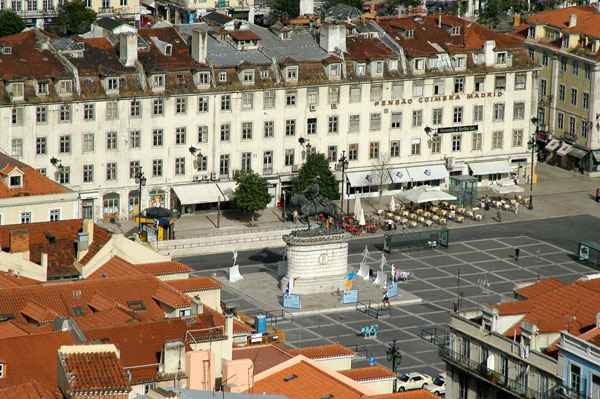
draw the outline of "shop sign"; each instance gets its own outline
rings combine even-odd
[[[375,101],[373,105],[377,106],[400,105],[418,103],[440,102],[453,101],[459,101],[463,99],[467,99],[468,100],[473,99],[497,97],[502,97],[504,93],[501,91],[497,91],[495,92],[489,92],[464,94],[446,95],[426,97],[396,99],[392,100]]]

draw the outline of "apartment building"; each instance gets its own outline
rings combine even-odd
[[[527,55],[520,40],[448,14],[416,18],[362,18],[347,22],[276,24],[267,29],[243,21],[213,14],[203,23],[160,27],[118,34],[106,29],[104,38],[55,38],[35,30],[0,39],[3,74],[0,86],[0,119],[3,130],[0,146],[10,149],[11,155],[81,194],[81,216],[95,220],[111,216],[128,217],[140,206],[166,206],[185,210],[230,199],[235,185],[231,178],[237,169],[253,169],[268,179],[274,206],[291,182],[308,150],[325,153],[341,182],[338,160],[344,153],[348,161],[344,192],[375,193],[382,182],[391,194],[419,184],[447,185],[449,175],[471,174],[479,176],[482,186],[513,174],[522,180],[531,173],[527,145],[533,126],[530,121],[537,104],[536,66]],[[387,174],[384,180],[372,178],[382,170]]]
[[[592,176],[600,175],[600,104],[597,93],[600,80],[600,64],[597,60],[600,42],[600,14],[597,7],[589,6],[576,6],[544,11],[524,18],[524,22],[515,33],[523,38],[530,58],[543,67],[539,73],[539,102],[537,108],[538,133],[537,137],[545,151],[543,154],[548,162]]]

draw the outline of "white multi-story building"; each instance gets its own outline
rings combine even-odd
[[[518,40],[456,17],[438,15],[424,18],[361,19],[351,23],[297,23],[286,26],[279,23],[267,29],[233,19],[224,19],[221,25],[213,23],[149,29],[92,39],[55,39],[35,30],[0,39],[2,76],[0,82],[0,148],[80,193],[84,218],[125,217],[136,211],[140,195],[136,171],[142,170],[147,180],[141,195],[143,207],[160,204],[180,208],[231,199],[233,171],[251,168],[269,179],[275,205],[302,162],[306,150],[325,153],[335,169],[343,152],[348,160],[347,177],[349,192],[367,193],[383,182],[389,193],[419,184],[447,185],[449,175],[472,174],[480,177],[481,185],[513,174],[525,179],[529,171],[527,142],[533,127],[530,121],[537,100],[536,69]],[[300,144],[299,137],[309,141],[310,147]]]

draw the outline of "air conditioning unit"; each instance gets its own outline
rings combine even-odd
[[[216,172],[212,172],[211,175],[211,180],[214,181],[218,180],[218,176]]]
[[[201,175],[194,175],[193,177],[193,181],[197,182],[200,181],[201,181],[202,177]]]
[[[331,109],[337,109],[338,105],[337,103],[333,103],[332,105],[331,103]]]
[[[210,179],[210,175],[208,174],[203,174],[202,176],[202,180],[205,181],[211,180]]]
[[[292,172],[298,172],[299,170],[299,165],[292,165]]]
[[[309,106],[311,112],[315,112],[317,107],[316,104],[310,104],[310,108]]]

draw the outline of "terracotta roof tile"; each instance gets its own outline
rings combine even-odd
[[[35,380],[30,380],[30,381],[14,386],[8,388],[0,389],[0,399],[55,399],[56,396],[45,386],[40,384]]]
[[[354,356],[356,352],[342,345],[338,344],[328,344],[330,345],[325,345],[306,347],[294,349],[284,349],[293,356],[299,355],[300,354],[306,357],[314,360],[317,359]]]
[[[107,278],[115,278],[133,276],[138,276],[148,274],[128,262],[117,256],[114,256],[103,265],[100,267],[93,273],[87,277],[87,280],[95,280]]]
[[[25,306],[21,309],[21,313],[31,319],[38,323],[46,323],[54,321],[57,317],[57,313],[36,303],[32,301],[28,301]]]
[[[18,168],[23,174],[22,187],[9,187],[4,180],[0,180],[0,198],[9,198],[27,196],[36,196],[65,193],[72,191],[65,187],[51,180],[37,171],[33,168],[5,154],[0,154],[0,174],[7,176],[13,170]]]
[[[116,49],[110,43],[106,38],[93,38],[84,40],[85,45],[83,57],[77,58],[69,58],[69,61],[74,64],[77,69],[80,76],[90,75],[109,76],[115,76],[127,73],[135,73],[135,67],[126,68],[119,60],[119,56]]]
[[[255,375],[266,370],[291,358],[293,356],[285,351],[277,345],[267,344],[263,345],[255,345],[244,347],[237,347],[232,350],[232,360],[249,359],[253,361]]]
[[[192,59],[190,51],[185,41],[177,32],[173,27],[166,27],[164,28],[147,28],[139,29],[138,33],[149,46],[148,50],[139,51],[138,55],[139,61],[143,64],[144,70],[150,73],[162,72],[170,70],[194,70],[199,69],[201,65]],[[157,47],[152,38],[153,36],[163,42],[168,43],[172,45],[172,55],[166,55]]]
[[[4,338],[29,335],[31,334],[25,329],[21,327],[21,323],[18,323],[13,320],[9,321],[0,323],[0,339]]]
[[[189,307],[191,303],[191,298],[183,293],[167,285],[161,285],[157,287],[157,288],[152,298],[175,309],[183,307]]]
[[[545,10],[536,14],[523,17],[528,23],[548,25],[564,30],[568,30],[569,22],[571,14],[577,15],[577,23],[575,27],[570,29],[574,33],[585,33],[593,36],[600,37],[600,27],[597,25],[600,20],[600,15],[596,13],[595,7],[591,6],[575,6],[556,9]]]
[[[157,276],[170,274],[187,273],[194,271],[192,268],[178,261],[172,261],[158,262],[137,264],[133,265],[137,268],[147,273]]]
[[[115,352],[94,352],[72,353],[65,353],[61,351],[60,356],[60,360],[65,371],[68,376],[69,388],[73,395],[98,395],[107,392],[114,394],[131,393],[131,387],[120,360]]]
[[[103,295],[99,293],[95,293],[92,297],[87,304],[92,310],[96,311],[100,311],[107,310],[113,308],[117,306],[118,302]]]
[[[104,245],[110,240],[111,236],[109,232],[98,226],[94,224],[93,240],[88,249],[88,253],[79,261],[80,264],[85,265],[89,262]]]
[[[568,284],[563,282],[552,277],[550,277],[536,284],[533,284],[515,291],[515,294],[519,295],[525,298],[532,298],[539,295],[555,289],[563,287]]]
[[[87,314],[77,318],[77,325],[83,330],[87,329],[104,328],[107,326],[121,326],[121,325],[137,323],[139,318],[133,311],[129,311],[119,306],[113,308],[92,313]]]
[[[355,368],[347,370],[338,371],[342,374],[356,381],[363,382],[367,381],[395,379],[397,376],[394,372],[382,366],[369,366],[371,367]]]
[[[15,273],[11,272],[0,271],[0,289],[12,288],[16,287],[25,286],[37,285],[42,282],[36,280],[16,275]]]
[[[394,54],[382,41],[376,38],[362,38],[354,36],[356,37],[347,37],[346,42],[347,54],[346,59],[351,59],[359,61],[382,60],[389,56],[393,56]]]
[[[185,279],[169,280],[165,280],[165,283],[183,292],[201,291],[206,290],[217,289],[221,289],[225,286],[218,281],[210,277],[204,276],[189,278]]]
[[[262,39],[257,35],[250,30],[222,30],[223,32],[228,34],[236,40],[239,41],[247,41],[254,40],[258,41]]]

